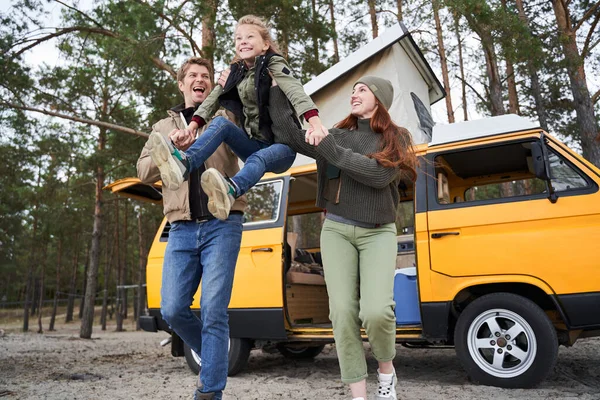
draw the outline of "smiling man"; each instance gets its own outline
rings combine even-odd
[[[203,166],[191,173],[189,179],[176,190],[170,190],[162,186],[164,213],[170,224],[169,237],[164,259],[161,294],[161,311],[163,318],[180,337],[201,357],[202,363],[198,388],[195,393],[195,399],[221,399],[227,376],[229,331],[227,309],[231,295],[234,272],[241,240],[243,213],[246,203],[245,197],[238,198],[233,205],[231,214],[225,221],[217,219],[208,211],[207,198],[200,185],[200,177],[205,168],[214,168],[224,175],[233,176],[239,171],[238,159],[226,145],[221,145],[206,161]],[[176,134],[178,130],[185,129],[191,120],[195,110],[206,98],[212,89],[210,62],[205,59],[194,57],[184,62],[177,74],[178,85],[185,102],[167,111],[168,117],[161,120],[153,126],[153,130],[172,141],[174,147],[184,150],[194,142],[195,138],[190,136],[181,137]],[[159,164],[170,161],[170,155],[160,153],[150,139],[145,145],[137,163],[138,176],[142,182],[150,184],[160,180]],[[194,315],[190,308],[195,292],[202,283],[201,306],[201,318]]]

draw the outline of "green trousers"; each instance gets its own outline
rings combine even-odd
[[[360,328],[364,326],[374,357],[379,361],[384,362],[392,360],[395,356],[395,342],[396,326],[394,310],[393,290],[397,245],[395,224],[391,223],[372,229],[362,228],[326,219],[321,234],[321,251],[329,300],[330,312],[342,380],[345,384],[359,382],[367,377],[367,368]]]

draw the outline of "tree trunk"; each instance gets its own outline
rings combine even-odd
[[[96,292],[98,269],[100,254],[100,246],[102,234],[102,189],[104,185],[104,167],[99,163],[96,168],[96,181],[95,200],[94,221],[89,262],[89,268],[87,276],[87,284],[85,296],[85,306],[83,316],[81,323],[80,337],[88,339],[91,338],[94,320],[94,311],[96,296]],[[106,129],[100,129],[98,143],[98,153],[101,154],[104,152],[106,140]],[[108,107],[108,101],[105,96],[102,107],[102,115],[106,116]]]
[[[124,287],[127,283],[128,267],[128,207],[129,202],[125,198],[124,205],[124,232],[123,259],[123,264],[122,262],[123,269],[121,273],[121,280],[120,285]],[[122,295],[122,313],[123,319],[128,319],[128,294],[127,289],[123,288],[121,289]]]
[[[79,313],[78,318],[81,320],[83,316],[83,312],[85,304],[86,298],[87,288],[88,274],[90,262],[90,246],[87,247],[85,262],[84,267],[84,272],[83,276],[84,278],[81,297]]]
[[[513,64],[511,60],[507,58],[506,61],[507,86],[508,88],[509,113],[520,115],[520,112],[518,98],[518,94],[516,84],[515,72]],[[506,0],[502,0],[501,3],[503,8],[506,10]]]
[[[214,61],[215,39],[215,35],[214,30],[217,11],[217,4],[216,0],[204,0],[204,5],[206,9],[205,13],[202,18],[202,47],[203,57],[209,60],[212,69],[214,72]],[[214,76],[210,78],[214,82]]]
[[[491,32],[486,28],[477,32],[480,37],[484,52],[486,63],[486,69],[489,83],[490,99],[490,109],[492,116],[502,115],[506,113],[503,102],[501,77],[500,76],[493,38]]]
[[[36,244],[38,220],[37,217],[38,201],[36,196],[36,198],[32,215],[33,217],[33,225],[31,243],[31,249],[28,258],[28,266],[25,296],[23,315],[23,332],[27,332],[29,327],[29,321],[30,303],[32,295],[33,273],[36,260],[35,255],[37,254],[36,249]],[[40,187],[41,171],[41,164],[38,168],[37,181],[36,187]]]
[[[38,315],[38,329],[37,333],[43,333],[42,316],[42,312],[44,297],[45,275],[47,255],[48,242],[46,239],[43,248],[43,253],[41,263],[41,267],[39,287],[39,292]]]
[[[68,298],[66,315],[65,322],[71,322],[73,319],[73,312],[74,308],[76,284],[77,276],[78,258],[79,254],[79,241],[77,241],[75,251],[73,257],[73,263],[71,279]]]
[[[335,63],[339,62],[340,59],[339,54],[338,41],[338,37],[336,27],[336,23],[334,5],[333,0],[329,0],[329,7],[331,22],[332,36],[334,52],[334,61]]]
[[[445,101],[446,103],[448,122],[454,124],[455,120],[451,96],[451,90],[449,80],[447,62],[443,37],[442,28],[439,16],[439,5],[438,0],[433,0],[432,5],[436,28],[438,45],[444,88],[446,92]]]
[[[600,147],[596,141],[598,134],[598,129],[590,94],[587,86],[587,82],[584,67],[584,61],[580,55],[577,43],[576,31],[574,31],[567,3],[559,0],[552,0],[552,3],[556,17],[560,39],[566,62],[567,71],[574,100],[575,108],[581,141],[583,156],[597,166],[600,166]]]
[[[544,101],[541,90],[541,87],[534,60],[528,59],[527,62],[527,69],[531,83],[531,89],[534,99],[536,111],[541,127],[546,131],[548,131],[548,121],[545,108]],[[528,30],[530,25],[525,12],[522,0],[516,0],[516,4],[519,17]]]
[[[509,104],[509,113],[520,115],[520,111],[518,99],[518,95],[515,77],[515,71],[513,65],[511,61],[507,59],[506,62],[507,84],[508,88]]]
[[[460,32],[460,26],[459,22],[460,16],[455,12],[453,12],[455,35],[456,33],[459,61],[459,68],[461,80],[462,97],[462,101],[463,117],[464,121],[468,121],[468,105],[466,93],[466,83],[464,69],[463,51],[462,44],[462,40]]]
[[[62,260],[62,240],[60,237],[58,240],[57,256],[56,275],[56,283],[55,294],[53,304],[53,308],[51,317],[49,325],[49,331],[54,331],[54,328],[57,311],[60,289],[60,276]]]
[[[110,245],[110,238],[107,237],[106,244],[106,255],[105,270],[103,294],[102,306],[101,317],[101,330],[106,330],[107,315],[108,299],[108,290],[110,278],[112,262],[112,252],[114,248],[114,245]],[[107,229],[107,233],[111,230]],[[115,228],[118,229],[118,227]]]
[[[316,0],[311,0],[311,4],[312,22],[313,27],[312,31],[312,35],[313,49],[312,49],[314,61],[315,69],[314,71],[317,76],[321,72],[319,52],[319,43],[316,26],[317,26],[317,13]]]
[[[398,22],[402,22],[403,20],[403,9],[402,0],[397,0],[397,18]]]
[[[136,327],[137,331],[141,329],[140,324],[140,316],[146,314],[144,313],[146,301],[145,290],[143,285],[145,281],[147,258],[147,252],[145,244],[142,226],[142,210],[141,208],[137,216],[138,222],[138,232],[139,254],[139,262],[138,285],[138,295]]]
[[[117,228],[115,237],[116,243],[116,258],[117,262],[116,269],[117,272],[116,277],[116,303],[115,307],[116,319],[116,331],[120,333],[123,329],[123,322],[121,310],[122,302],[121,296],[122,294],[120,287],[121,283],[121,276],[122,272],[120,252],[119,217],[119,202],[116,202],[116,222]]]
[[[376,10],[375,6],[376,4],[376,0],[368,0],[369,12],[371,20],[372,28],[372,33],[373,39],[374,39],[378,37],[378,27]]]

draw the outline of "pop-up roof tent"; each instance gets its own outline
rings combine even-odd
[[[430,113],[430,106],[445,96],[444,90],[406,27],[400,23],[389,28],[380,36],[342,60],[307,83],[304,88],[319,108],[321,119],[326,127],[331,127],[350,113],[350,96],[354,82],[364,75],[374,75],[390,80],[394,88],[394,100],[389,111],[392,118],[397,124],[406,128],[412,133],[415,144],[430,142],[433,123]],[[300,165],[315,161],[299,154],[294,165]]]

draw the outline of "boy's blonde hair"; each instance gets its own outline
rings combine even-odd
[[[251,25],[255,26],[258,30],[263,40],[264,41],[269,44],[270,50],[275,53],[280,54],[280,50],[277,43],[273,38],[270,32],[271,27],[269,25],[265,20],[257,16],[253,15],[245,15],[239,19],[237,24],[236,29],[241,25]],[[236,55],[234,58],[234,62],[241,59]]]

